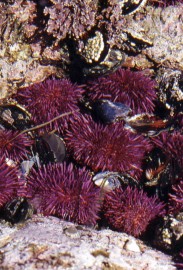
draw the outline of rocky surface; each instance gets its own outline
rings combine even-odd
[[[178,6],[170,6],[164,9],[160,8],[147,7],[145,11],[145,17],[143,13],[137,13],[135,18],[133,20],[127,19],[127,27],[128,31],[132,31],[137,37],[147,38],[152,45],[143,50],[139,55],[135,57],[131,57],[127,58],[127,66],[135,67],[139,69],[149,68],[156,67],[165,67],[183,70],[183,39],[182,41],[183,30],[182,26],[183,22],[183,5]]]
[[[151,248],[147,246],[141,241],[125,234],[116,232],[106,229],[99,231],[92,228],[72,224],[58,219],[54,217],[47,217],[34,216],[32,219],[15,226],[10,226],[6,223],[0,223],[0,270],[39,269],[70,269],[75,270],[79,269],[106,270],[146,270],[175,270],[171,257]]]
[[[15,93],[19,87],[23,87],[40,82],[52,75],[60,78],[65,77],[68,72],[67,68],[70,63],[70,58],[68,50],[65,43],[58,45],[47,42],[48,38],[44,36],[44,31],[42,34],[42,28],[34,24],[35,18],[39,21],[35,3],[27,0],[25,6],[22,0],[17,0],[14,5],[9,5],[0,3],[0,33],[2,37],[0,41],[0,99],[8,97]],[[131,37],[131,50],[136,49],[136,44],[147,44],[146,48],[140,49],[136,55],[130,56],[130,52],[126,54],[126,60],[123,66],[130,67],[134,67],[142,70],[147,68],[164,67],[173,68],[183,70],[183,54],[182,49],[183,45],[182,38],[183,33],[182,22],[183,5],[178,6],[170,6],[166,8],[156,8],[148,6],[135,14],[125,16],[122,24],[121,33],[117,35],[117,41],[120,45],[122,52],[125,51],[125,44],[128,44]]]

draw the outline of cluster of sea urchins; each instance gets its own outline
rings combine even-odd
[[[146,232],[149,224],[156,218],[165,215],[166,211],[182,211],[182,184],[181,171],[183,150],[182,145],[182,136],[179,131],[166,131],[153,139],[149,137],[149,130],[155,132],[161,120],[154,121],[158,115],[153,115],[153,121],[150,120],[155,108],[156,92],[156,85],[154,81],[142,72],[133,72],[129,70],[120,69],[113,74],[95,79],[81,86],[74,84],[68,79],[49,79],[44,82],[20,89],[14,99],[28,110],[32,116],[29,131],[26,135],[17,130],[13,131],[2,129],[0,139],[0,150],[2,155],[1,162],[0,194],[1,198],[0,203],[2,207],[10,200],[16,197],[20,186],[19,182],[24,183],[24,195],[39,213],[46,215],[52,215],[81,224],[90,224],[95,225],[102,215],[107,224],[117,230],[125,232],[138,237]],[[115,173],[119,179],[123,179],[121,186],[115,186],[110,190],[104,190],[103,184],[96,186],[92,178],[96,174],[106,171]],[[65,144],[67,151],[65,158],[60,161],[56,157],[52,162],[48,159],[43,161],[38,149],[41,140],[45,140],[41,152],[46,144],[46,151],[51,152],[55,158],[59,149],[62,149],[61,142]],[[143,117],[141,123],[146,131],[142,134],[126,128],[126,121],[138,114],[146,114],[149,119],[146,123]],[[168,160],[158,161],[158,165],[149,169],[146,173],[145,161],[154,148],[158,148]],[[95,121],[93,108],[104,103],[103,114],[108,116],[109,122]],[[163,176],[167,170],[174,175],[168,189],[164,189]],[[20,169],[20,165],[26,160],[32,164],[24,174]],[[169,194],[169,201],[163,200],[166,196],[158,197],[158,189]],[[135,187],[125,180],[126,175],[134,179]],[[147,175],[149,179],[148,185],[157,187],[149,191],[145,184]],[[51,121],[66,112],[71,113],[65,117]],[[49,135],[54,133],[53,139],[48,139]],[[8,161],[13,161],[15,165],[9,165]],[[35,125],[41,125],[41,132]],[[87,103],[91,105],[89,111]],[[45,121],[49,124],[44,126]],[[158,134],[162,131],[158,129]]]

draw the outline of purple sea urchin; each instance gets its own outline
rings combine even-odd
[[[105,217],[111,226],[119,231],[123,231],[137,237],[141,235],[146,229],[149,223],[156,217],[163,214],[164,210],[163,211],[164,205],[155,197],[148,197],[142,190],[140,191],[136,188],[131,188],[129,187],[124,190],[120,188],[114,190],[110,192],[105,194],[104,209]]]
[[[162,132],[158,137],[152,138],[152,140],[155,144],[155,145],[159,147],[171,158],[179,165],[180,169],[182,169],[183,167],[183,135],[179,132],[167,133],[169,132]]]
[[[18,187],[18,171],[16,167],[11,167],[7,165],[4,157],[1,157],[0,160],[0,207],[4,206],[7,202],[16,196],[16,190]]]
[[[53,165],[49,164],[39,169],[39,171],[33,171],[31,175],[28,178],[28,197],[30,197],[33,204],[39,212],[45,215],[55,215],[59,217],[67,220],[76,222],[80,224],[95,224],[98,217],[98,213],[100,206],[99,198],[100,196],[100,189],[93,184],[92,178],[88,171],[84,168],[80,169],[75,168],[72,164],[66,165],[66,163],[61,164],[55,164]]]
[[[172,190],[173,188],[173,193],[171,194],[169,194],[170,200],[169,199],[170,205],[170,212],[174,214],[178,213],[182,211],[183,211],[183,180],[181,180],[178,184],[174,185],[173,184]]]
[[[49,79],[44,82],[32,85],[32,86],[20,89],[16,97],[19,103],[25,105],[32,115],[35,124],[41,124],[48,121],[61,114],[66,112],[79,110],[78,109],[77,103],[81,97],[84,91],[82,87],[72,83],[67,79],[58,80],[54,79]],[[59,125],[63,126],[63,125],[67,126],[68,116],[63,119],[58,120],[49,125],[51,129],[58,129]],[[48,127],[45,128],[48,129]]]
[[[30,147],[33,143],[33,142],[26,134],[22,134],[18,136],[16,136],[20,133],[18,131],[4,130],[0,129],[0,154],[4,154],[6,158],[7,158],[11,159],[15,161],[19,161],[26,156],[29,151],[28,152],[28,147]]]
[[[183,248],[180,253],[178,255],[176,259],[175,265],[177,268],[175,269],[182,270],[183,268]]]
[[[110,99],[111,101],[120,102],[125,104],[129,106],[133,111],[133,113],[144,113],[142,112],[152,113],[154,108],[154,101],[156,97],[155,88],[155,81],[151,80],[149,77],[145,76],[143,72],[134,72],[129,70],[119,69],[115,72],[107,76],[98,78],[97,80],[89,82],[87,87],[89,92],[89,95],[92,100],[101,99]]]
[[[95,123],[90,117],[86,117],[81,116],[81,117],[73,122],[70,129],[67,133],[66,140],[68,148],[76,160],[81,163],[89,166],[95,171],[101,170],[105,172],[105,170],[122,172],[129,171],[139,173],[141,169],[142,161],[144,157],[145,153],[150,147],[147,139],[142,136],[133,134],[124,129],[122,123],[116,123],[112,125],[103,126],[103,125]]]

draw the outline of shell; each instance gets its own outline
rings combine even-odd
[[[28,202],[25,198],[19,197],[17,198],[16,198],[6,204],[3,210],[3,218],[7,221],[11,222],[12,224],[24,221],[31,217],[32,216],[34,211],[33,208]]]
[[[100,187],[105,191],[110,191],[120,187],[127,187],[128,185],[133,186],[138,186],[138,183],[134,178],[127,174],[121,174],[117,172],[116,172],[104,171],[106,172],[101,172],[96,174],[93,178],[94,184]]]
[[[112,102],[108,100],[103,99],[101,100],[97,100],[92,103],[92,114],[95,119],[100,121],[106,124],[108,123],[112,123],[126,118],[129,114],[131,111],[131,109],[126,105],[122,103],[118,102]]]
[[[150,136],[155,136],[159,134],[163,131],[171,128],[172,127],[171,125],[172,123],[170,119],[162,119],[159,117],[153,114],[148,114],[144,113],[142,114],[138,114],[134,116],[125,119],[126,122],[125,127],[125,128],[130,130],[135,133],[138,133]]]

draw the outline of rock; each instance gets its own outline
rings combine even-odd
[[[152,45],[142,50],[142,52],[135,57],[129,56],[123,66],[132,67],[143,70],[143,69],[157,67],[155,66],[170,68],[174,69],[183,70],[183,60],[182,45],[183,47],[182,38],[183,33],[182,24],[182,19],[183,5],[181,4],[176,6],[169,6],[165,8],[154,8],[151,6],[146,7],[143,12],[136,14],[135,18],[130,16],[126,21],[126,25],[125,25],[129,32],[133,31],[137,37],[144,37],[144,34],[151,41]]]
[[[34,269],[69,269],[76,270],[80,269],[105,270],[111,269],[115,270],[140,270],[144,269],[153,270],[175,270],[171,257],[151,248],[147,246],[141,241],[125,234],[116,232],[106,229],[99,231],[89,227],[77,225],[63,221],[55,217],[47,217],[33,216],[33,218],[21,224],[11,227],[6,223],[1,222],[0,227],[0,244],[1,248],[0,255],[0,270],[11,269],[17,270]],[[133,252],[130,250],[136,251],[138,246],[140,252]]]
[[[137,244],[135,239],[129,239],[125,242],[124,249],[126,250],[136,252],[140,252],[140,248],[139,248],[138,244]]]

